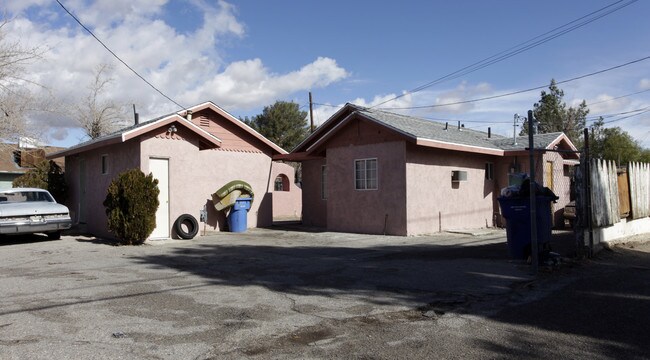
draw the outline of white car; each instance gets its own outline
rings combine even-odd
[[[72,223],[68,208],[65,206],[56,202],[50,193],[46,190],[35,188],[15,188],[0,191],[0,234],[20,234],[45,233],[49,238],[54,240],[60,238],[62,230],[69,229]]]

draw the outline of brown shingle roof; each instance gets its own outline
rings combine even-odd
[[[14,152],[19,149],[18,144],[9,144],[5,143],[0,145],[0,172],[6,173],[10,173],[21,174],[27,172],[31,167],[22,167],[17,164],[15,160]],[[48,146],[39,148],[45,151],[45,155],[59,151],[65,149],[61,147]],[[53,159],[59,166],[64,167],[64,159],[62,158]]]

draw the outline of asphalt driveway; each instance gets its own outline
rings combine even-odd
[[[0,246],[0,359],[187,359],[268,357],[297,358],[323,358],[347,354],[357,358],[388,358],[418,344],[432,344],[418,328],[430,328],[436,323],[454,327],[458,319],[455,314],[473,306],[489,313],[492,300],[507,296],[531,283],[526,264],[508,259],[503,231],[497,230],[477,235],[443,234],[426,237],[398,237],[256,229],[243,234],[220,233],[190,240],[171,240],[130,247],[113,245],[101,240],[79,236],[66,236],[60,241],[46,241],[43,237],[12,238]],[[410,324],[405,330],[384,334],[383,351],[363,346],[363,339],[381,329],[384,324]]]

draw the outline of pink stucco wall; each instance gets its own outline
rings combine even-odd
[[[247,216],[247,227],[268,226],[272,224],[272,212],[270,178],[272,174],[270,155],[259,152],[249,152],[214,150],[199,150],[198,140],[190,137],[183,140],[175,140],[157,137],[148,137],[141,142],[142,172],[149,173],[149,158],[169,158],[170,220],[172,224],[181,215],[187,213],[199,219],[200,211],[205,205],[208,212],[207,230],[222,230],[225,226],[226,217],[224,213],[215,211],[210,195],[227,183],[233,180],[242,180],[250,184],[255,194],[253,204]],[[200,224],[202,231],[204,224]]]
[[[486,162],[495,163],[497,158],[493,156],[466,153],[421,147],[409,145],[407,151],[406,175],[407,181],[407,203],[408,235],[424,234],[453,229],[477,228],[492,226],[494,213],[495,180],[486,180],[485,175],[485,166]],[[454,170],[467,171],[467,181],[451,182],[451,175]]]
[[[300,219],[302,211],[302,189],[295,182],[295,171],[294,167],[288,164],[278,162],[274,162],[270,179],[271,182],[272,200],[273,219],[278,221]],[[286,176],[287,180],[283,191],[276,191],[274,186],[276,178],[281,175]]]
[[[69,207],[75,224],[83,222],[82,226],[88,231],[98,236],[111,237],[107,227],[107,220],[103,204],[108,186],[116,175],[126,170],[140,166],[140,150],[137,142],[129,142],[122,144],[116,144],[101,148],[88,151],[77,155],[65,157],[66,169],[65,176],[69,191],[68,198],[65,203]],[[108,155],[108,174],[102,174],[101,160],[103,155]],[[81,174],[82,167],[86,173]]]
[[[406,235],[406,203],[405,194],[406,190],[405,167],[405,142],[401,141],[331,148],[327,149],[328,185],[327,215],[328,229],[333,231],[354,232],[374,234]],[[355,160],[377,158],[378,186],[377,190],[355,190]]]
[[[547,152],[543,157],[545,162],[552,162],[552,169],[553,183],[549,184],[545,176],[544,186],[549,187],[559,198],[556,203],[551,204],[553,226],[561,227],[564,225],[563,212],[564,207],[570,202],[570,190],[571,178],[568,174],[568,170],[565,174],[565,166],[569,169],[570,165],[564,165],[561,154],[553,152]]]
[[[321,192],[321,176],[322,166],[326,165],[325,159],[318,159],[314,160],[302,161],[302,223],[308,226],[327,227],[327,200],[322,199]]]
[[[501,189],[508,186],[508,173],[515,172],[529,173],[528,152],[522,151],[503,156],[421,146],[387,128],[356,118],[343,125],[334,136],[324,136],[312,145],[309,155],[323,158],[303,161],[303,224],[324,226],[333,231],[369,233],[384,233],[398,235],[416,235],[454,229],[480,228],[506,225],[501,216],[497,199]],[[557,153],[549,152],[544,154],[537,152],[534,163],[537,183],[547,186],[544,175],[546,162],[552,163],[553,179],[553,190],[561,199],[553,205],[554,217],[561,220],[561,211],[568,201],[570,179],[565,175],[562,156]],[[354,159],[376,158],[378,162],[379,186],[377,190],[362,191],[354,190]],[[327,163],[327,200],[321,199],[321,167]],[[464,171],[468,175],[465,181],[453,182],[451,176],[454,170]],[[486,177],[486,164],[492,164],[493,173],[491,178]]]
[[[294,174],[290,165],[272,162],[270,149],[255,139],[248,139],[261,147],[243,146],[250,143],[242,140],[229,148],[200,150],[199,138],[191,130],[178,125],[178,132],[172,136],[163,129],[155,130],[134,139],[88,151],[66,157],[66,179],[71,190],[67,203],[73,213],[75,222],[79,221],[79,210],[86,208],[86,230],[98,236],[111,237],[107,229],[103,202],[108,186],[115,176],[128,169],[138,167],[146,174],[150,173],[149,162],[151,158],[169,159],[169,213],[170,235],[174,238],[173,223],[182,214],[191,214],[198,220],[204,205],[208,211],[207,224],[200,223],[200,235],[204,229],[211,231],[225,229],[226,215],[215,210],[210,195],[231,180],[243,180],[251,185],[255,194],[253,205],[247,216],[248,228],[272,225],[273,218],[273,184],[276,174],[285,173],[293,182]],[[292,190],[279,199],[278,210],[300,214],[301,197],[300,190],[292,183]],[[82,188],[80,171],[82,158],[85,165],[85,200],[82,205]],[[101,175],[101,155],[108,155],[109,174]]]

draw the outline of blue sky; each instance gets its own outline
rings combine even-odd
[[[612,4],[631,4],[567,34],[493,65],[384,104],[379,107],[408,107],[446,103],[491,96],[548,84],[551,78],[564,80],[649,56],[648,46],[650,2],[605,0],[545,1],[333,1],[205,1],[123,0],[107,1],[61,0],[63,4],[124,60],[175,101],[186,107],[211,100],[236,116],[252,116],[277,100],[294,101],[307,108],[308,92],[312,91],[315,104],[315,114],[317,124],[323,121],[347,101],[370,107]],[[179,109],[140,81],[74,22],[56,3],[48,0],[10,0],[5,11],[12,18],[10,35],[30,45],[48,47],[46,64],[32,64],[29,74],[48,87],[60,103],[73,103],[82,96],[97,64],[112,63],[114,68],[109,96],[125,104],[135,103],[144,119]],[[647,107],[650,91],[618,99],[614,98],[650,88],[650,59],[623,68],[561,85],[569,106],[586,99],[592,116],[622,113]],[[525,114],[539,98],[539,90],[487,101],[426,109],[392,110],[435,119],[465,122],[468,127],[510,135],[514,113]],[[33,116],[33,120],[47,126],[50,144],[70,146],[84,139],[71,117],[64,113]],[[619,120],[622,116],[607,117],[610,126],[621,126],[645,146],[650,148],[650,112]]]

